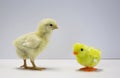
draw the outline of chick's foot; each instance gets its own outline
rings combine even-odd
[[[33,70],[45,70],[47,68],[39,67],[32,67]]]
[[[47,68],[37,67],[28,67],[28,66],[24,69],[36,70],[45,70]]]
[[[23,65],[19,67],[22,68],[27,69],[27,66],[26,65]]]

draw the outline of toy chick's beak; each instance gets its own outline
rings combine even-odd
[[[73,54],[76,55],[79,53],[74,51]]]

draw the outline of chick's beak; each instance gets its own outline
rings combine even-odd
[[[58,29],[58,26],[55,26],[54,29]]]
[[[73,54],[76,55],[79,53],[75,51],[74,50]]]

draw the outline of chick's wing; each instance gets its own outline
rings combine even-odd
[[[42,40],[35,35],[30,35],[32,36],[28,36],[27,39],[26,37],[23,43],[21,44],[25,47],[35,49],[36,48],[40,45],[41,41]]]

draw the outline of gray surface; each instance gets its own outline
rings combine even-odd
[[[120,56],[120,34],[120,0],[0,0],[0,51],[0,58],[18,58],[16,55],[15,51],[15,47],[12,45],[12,41],[22,34],[30,32],[35,30],[37,27],[38,22],[43,18],[50,17],[54,18],[58,22],[59,28],[59,30],[54,31],[52,36],[51,41],[48,47],[38,58],[74,58],[73,54],[72,53],[72,46],[74,42],[79,42],[84,43],[88,45],[94,46],[100,49],[101,49],[103,58],[119,58]]]

